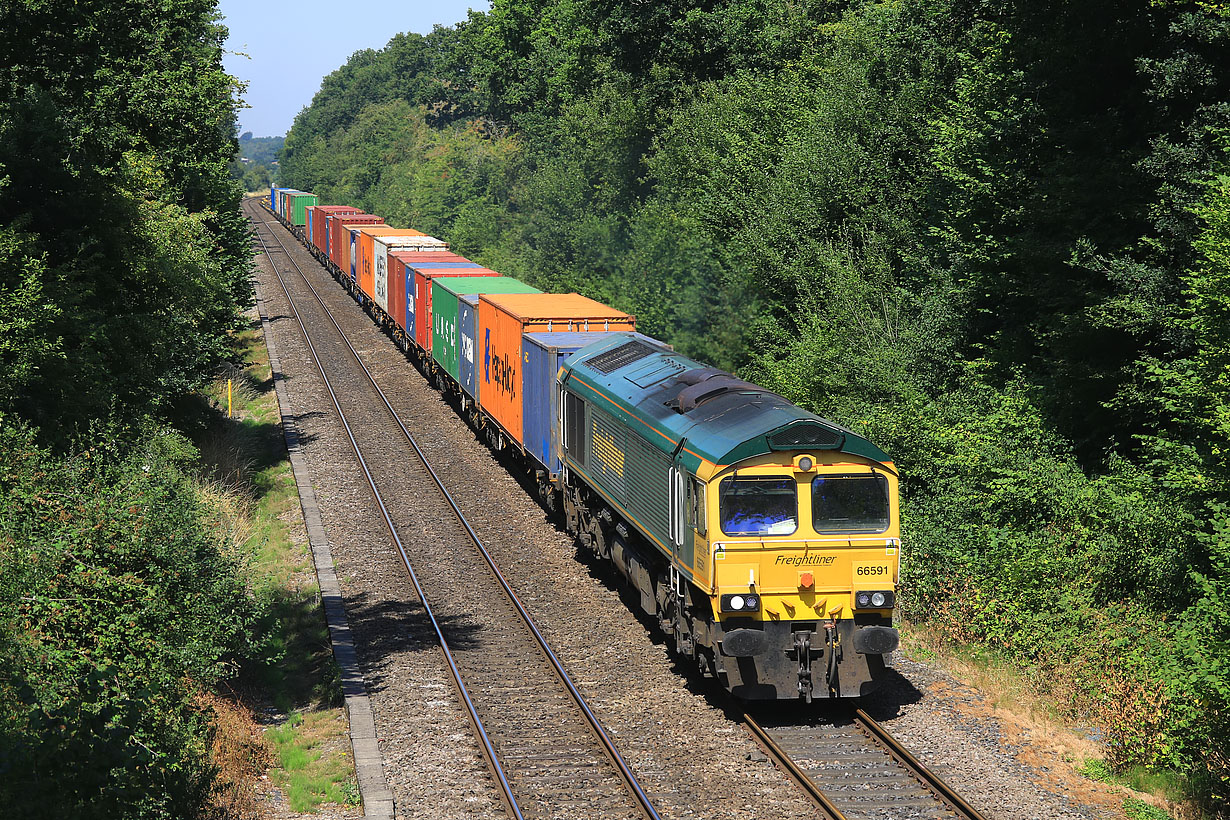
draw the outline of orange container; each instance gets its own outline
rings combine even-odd
[[[522,336],[525,332],[635,330],[635,317],[578,294],[485,294],[479,297],[476,361],[480,386],[478,391],[482,408],[519,444],[523,444],[523,369],[525,354],[522,348]]]
[[[335,217],[330,219],[332,234],[330,238],[330,257],[339,270],[348,278],[353,278],[353,269],[351,257],[351,229],[360,225],[373,226],[386,226],[382,217],[364,214],[349,216]]]

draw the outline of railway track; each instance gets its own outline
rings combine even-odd
[[[746,712],[741,716],[749,731],[778,767],[784,771],[809,795],[824,814],[832,820],[984,820],[983,816],[919,761],[861,708],[850,717],[799,723],[795,714],[788,721],[772,722],[766,727]]]
[[[257,237],[269,259],[330,396],[395,547],[436,631],[442,652],[508,815],[517,818],[657,818],[656,809],[564,670],[416,442],[375,381],[266,215],[257,206],[247,206]],[[338,333],[314,337],[307,329],[322,322],[333,326]],[[414,508],[387,500],[415,498]],[[316,315],[306,322],[302,310]]]
[[[656,816],[646,800],[633,813],[620,799],[632,777],[612,746],[604,754],[624,780],[623,793],[594,755],[576,742],[579,725],[543,723],[541,718],[563,698],[550,693],[550,672],[528,670],[518,679],[518,662],[536,653],[554,661],[534,626],[535,640],[505,634],[503,628],[518,618],[529,620],[509,588],[512,604],[506,612],[490,605],[490,594],[472,595],[465,618],[479,606],[498,624],[484,624],[482,644],[490,651],[490,641],[511,650],[502,665],[485,665],[490,656],[478,651],[479,663],[471,669],[450,660],[458,676],[454,680],[479,735],[490,748],[488,765],[497,781],[509,783],[504,802],[511,816],[573,817]],[[797,712],[764,727],[746,712],[740,717],[774,764],[799,785],[825,818],[850,820],[947,819],[983,820],[981,815],[921,764],[861,709],[851,717],[799,723]],[[463,574],[479,570],[481,564],[498,576],[498,569],[441,484],[416,443],[348,342],[349,353],[337,354],[358,365],[367,381],[365,402],[400,428],[399,434],[431,477],[435,488],[467,533],[453,538],[473,544],[483,559],[463,567]],[[261,208],[248,214],[277,245],[272,252],[283,254],[342,341],[345,335],[281,239],[277,223]],[[463,661],[473,636],[465,634],[466,622],[436,628],[446,655],[451,652],[447,641],[449,628],[463,635]],[[518,770],[531,773],[525,783],[536,777],[539,785],[517,793],[534,810],[523,813],[513,788]],[[486,715],[511,716],[521,728],[494,723],[485,730]],[[405,549],[398,543],[406,568],[421,591]],[[295,300],[275,264],[274,268],[293,307]],[[397,536],[392,514],[383,512],[396,542]],[[455,560],[438,553],[429,555],[433,563]],[[484,697],[470,697],[463,679]],[[465,589],[468,580],[452,581]],[[353,443],[362,464],[359,443]],[[632,792],[645,797],[638,785]]]

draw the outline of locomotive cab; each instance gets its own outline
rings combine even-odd
[[[888,654],[898,647],[892,619],[899,568],[899,534],[896,474],[884,464],[864,459],[834,459],[834,452],[776,452],[717,472],[709,480],[707,533],[710,546],[711,605],[715,616],[715,665],[734,695],[749,699],[790,697],[858,696],[869,691]]]

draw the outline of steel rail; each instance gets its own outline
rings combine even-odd
[[[920,762],[894,737],[862,709],[857,709],[854,723],[891,757],[902,766],[938,799],[943,802],[956,813],[967,820],[985,820],[984,816],[962,798],[944,781],[928,769]]]
[[[770,757],[777,767],[789,776],[813,801],[830,820],[846,820],[845,816],[827,797],[785,751],[775,742],[767,731],[745,711],[740,715],[754,739]]]
[[[479,536],[473,529],[412,435],[399,416],[326,305],[323,299],[291,255],[279,236],[271,231],[275,239],[315,297],[363,372],[376,391],[447,502],[529,630],[560,681],[564,686],[575,704],[581,711],[604,752],[618,771],[622,780],[635,797],[639,808],[648,820],[661,820],[630,768],[576,687],[516,594],[505,578]],[[398,538],[398,547],[409,569],[409,560]],[[381,504],[388,526],[392,527],[391,520]],[[287,293],[287,299],[291,298],[279,273],[278,277]],[[307,331],[300,319],[300,325],[306,339]],[[352,438],[352,442],[358,454],[357,445]],[[443,634],[436,630],[443,642]],[[471,707],[467,695],[467,706]],[[416,589],[419,582],[415,579]]]
[[[454,683],[466,707],[470,721],[480,738],[488,766],[501,788],[503,801],[510,814],[518,820],[524,820],[511,788],[462,679],[450,648],[424,590],[419,581],[353,433],[296,306],[282,277],[270,259],[270,266],[277,277],[327,389],[385,523],[435,631],[443,654],[451,671]],[[258,232],[257,237],[268,257],[268,246]],[[283,252],[289,255],[283,245]]]

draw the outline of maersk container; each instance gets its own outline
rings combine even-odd
[[[462,268],[445,268],[423,267],[421,262],[419,266],[407,265],[407,271],[413,271],[413,296],[415,319],[415,342],[425,352],[430,353],[432,342],[432,281],[437,278],[484,278],[501,276],[495,271],[484,267]]]
[[[575,293],[567,294],[486,294],[479,297],[478,324],[479,348],[476,352],[479,368],[479,401],[481,408],[516,441],[524,446],[522,391],[524,356],[522,336],[526,333],[571,331],[575,332],[635,330],[635,317]]]
[[[539,293],[539,290],[512,277],[498,276],[482,277],[435,277],[431,283],[432,298],[431,302],[432,332],[431,356],[454,381],[461,383],[459,363],[461,345],[460,304],[459,296],[492,293]],[[473,333],[468,335],[470,345],[469,356],[472,371],[473,353]]]
[[[522,389],[523,447],[554,478],[560,471],[558,440],[559,394],[556,377],[560,367],[570,355],[591,343],[605,339],[611,332],[585,332],[525,333],[522,338]]]

